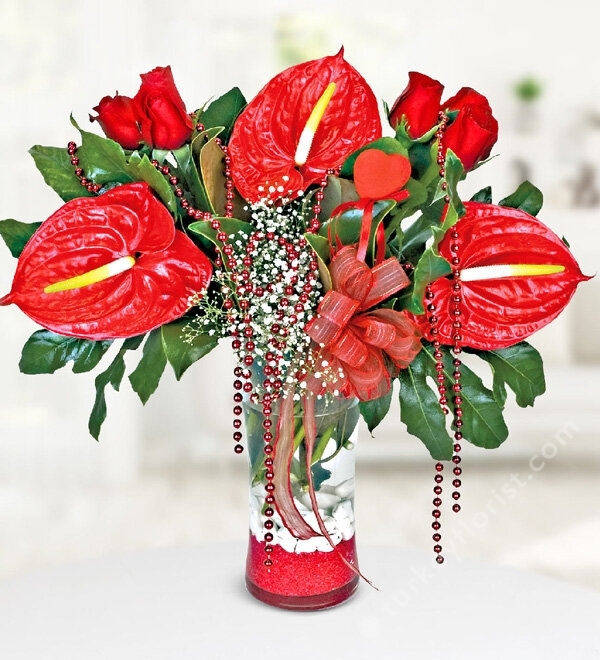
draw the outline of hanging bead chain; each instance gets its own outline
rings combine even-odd
[[[462,313],[461,306],[462,302],[460,277],[459,236],[458,231],[453,226],[450,236],[452,240],[450,247],[453,256],[451,260],[453,281],[451,304],[448,310],[453,319],[452,351],[454,355],[452,381],[452,426],[454,437],[452,462],[454,478],[452,482],[453,488],[452,497],[455,502],[451,509],[457,514],[460,510],[460,492],[462,468],[460,466],[461,461],[462,419],[461,373],[460,369],[462,362],[457,356],[462,352],[461,317]],[[426,307],[434,351],[437,384],[441,409],[445,415],[450,413],[447,384],[444,372],[443,354],[438,336],[438,325],[437,309],[432,288],[429,284],[425,291]],[[440,523],[442,499],[441,500],[444,464],[438,461],[435,466],[433,512],[432,513],[434,520],[432,524],[434,545],[433,549],[438,563],[443,563],[444,559],[442,554]],[[448,115],[440,111],[439,118],[440,123],[436,132],[437,144],[437,163],[440,168],[441,188],[445,193],[444,200],[445,204],[450,204],[450,198],[447,192],[448,185],[445,179],[445,158],[443,146],[443,138],[448,122]]]

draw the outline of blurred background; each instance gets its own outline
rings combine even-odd
[[[70,113],[88,131],[87,117],[103,95],[136,93],[141,73],[169,64],[189,111],[237,85],[249,100],[273,75],[291,64],[345,50],[346,59],[364,75],[379,98],[391,105],[406,85],[408,70],[422,71],[446,84],[446,99],[467,84],[487,96],[501,127],[493,159],[461,185],[462,198],[491,183],[495,202],[512,192],[526,177],[545,192],[545,206],[539,217],[568,240],[585,273],[596,274],[600,261],[600,78],[596,65],[600,4],[571,0],[568,12],[551,9],[543,0],[505,0],[501,3],[372,0],[358,11],[344,1],[291,3],[278,1],[209,3],[200,1],[118,0],[0,0],[0,144],[3,168],[0,177],[0,217],[30,222],[46,219],[62,202],[43,182],[26,150],[35,144],[61,146],[78,136],[69,121]],[[51,565],[113,553],[160,546],[228,540],[240,542],[240,572],[247,527],[246,458],[233,455],[231,436],[231,355],[224,345],[190,369],[179,383],[167,375],[144,409],[124,380],[121,393],[109,392],[109,414],[98,444],[87,434],[87,418],[94,399],[93,377],[64,370],[52,376],[23,376],[18,369],[21,346],[36,327],[15,308],[2,308],[0,322],[0,580]],[[444,523],[447,553],[525,568],[600,589],[600,516],[597,505],[600,464],[600,417],[597,392],[600,377],[599,280],[581,286],[566,313],[530,340],[545,358],[548,391],[532,411],[508,403],[509,440],[493,453],[465,447],[462,514]],[[357,477],[357,531],[360,543],[415,547],[429,551],[433,464],[420,442],[402,431],[395,412],[370,438],[366,428],[361,431]],[[1,245],[0,292],[8,291],[16,263]]]

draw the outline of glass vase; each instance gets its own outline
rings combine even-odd
[[[275,500],[270,517],[265,516],[268,484],[265,465],[263,415],[261,406],[245,402],[245,421],[250,473],[250,528],[246,567],[246,587],[253,596],[269,605],[292,610],[316,610],[334,606],[348,599],[355,591],[359,580],[357,554],[354,530],[354,504],[355,460],[359,413],[358,400],[328,396],[317,398],[314,412],[316,436],[310,458],[313,487],[318,513],[314,510],[307,471],[304,411],[297,403],[294,409],[294,446],[287,483],[296,510],[316,533],[310,538],[298,538],[287,528],[277,507],[277,490],[272,491]],[[270,417],[273,430],[279,426],[278,406],[274,406]],[[318,516],[327,533],[321,533]]]

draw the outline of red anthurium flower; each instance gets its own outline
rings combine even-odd
[[[396,368],[406,368],[421,348],[421,333],[404,312],[387,309],[370,309],[409,284],[409,280],[396,258],[389,259],[371,269],[358,258],[356,246],[345,246],[333,258],[330,267],[333,287],[324,297],[318,307],[317,314],[306,326],[306,332],[318,345],[317,366],[321,371],[306,379],[309,390],[337,390],[344,396],[356,396],[362,400],[378,398],[389,391],[391,380],[385,359],[392,361]]]
[[[186,235],[175,229],[172,216],[144,182],[121,185],[98,197],[77,198],[67,203],[43,223],[26,245],[19,259],[11,292],[0,300],[0,306],[13,303],[40,325],[59,334],[97,340],[140,335],[181,316],[190,307],[190,297],[205,292],[212,273],[211,262]]]
[[[343,59],[343,48],[338,54],[290,67],[271,80],[246,107],[235,123],[229,145],[232,178],[240,194],[250,202],[296,195],[323,178],[329,168],[338,168],[350,153],[381,136],[381,126],[377,100],[364,78]]]
[[[466,213],[455,226],[458,233],[461,284],[459,330],[462,345],[485,350],[491,350],[511,346],[526,338],[553,320],[565,307],[573,295],[579,282],[590,279],[582,274],[577,263],[563,241],[539,220],[520,210],[482,203],[466,202]],[[453,336],[458,332],[452,325],[457,319],[452,313],[454,306],[452,299],[455,295],[452,278],[439,278],[432,285],[436,310],[438,338],[443,344],[454,344]],[[439,245],[439,253],[450,261],[456,255],[451,249],[452,240],[449,231]],[[419,317],[420,327],[428,338],[433,339],[427,314]]]
[[[402,189],[410,177],[411,171],[410,161],[404,156],[400,154],[387,154],[378,149],[366,149],[357,156],[353,170],[353,176],[356,189],[360,199],[342,204],[333,210],[332,216],[339,215],[350,209],[363,210],[363,217],[358,247],[357,256],[360,261],[365,260],[372,225],[374,204],[377,200],[392,199],[399,202],[409,197],[409,191]],[[377,263],[381,262],[385,255],[385,236],[383,227],[380,223],[377,233]]]
[[[408,85],[395,102],[389,114],[390,123],[394,129],[406,118],[408,135],[415,140],[431,130],[438,122],[440,111],[457,113],[455,118],[449,123],[445,131],[443,141],[443,156],[449,147],[460,159],[466,171],[470,171],[477,163],[489,156],[498,136],[498,125],[486,97],[469,87],[463,87],[452,97],[445,102],[441,101],[444,86],[436,80],[416,72],[410,72]]]

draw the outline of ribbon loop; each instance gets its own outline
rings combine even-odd
[[[421,348],[420,340],[421,334],[414,323],[407,318],[405,313],[389,309],[368,310],[407,285],[409,281],[398,261],[392,257],[371,269],[358,258],[357,246],[345,246],[335,255],[330,266],[333,288],[325,296],[317,308],[317,315],[305,326],[305,332],[321,346],[317,354],[321,359],[321,364],[327,363],[329,373],[333,375],[330,383],[307,376],[307,386],[319,390],[341,391],[344,396],[356,396],[363,401],[384,395],[389,389],[391,380],[384,357],[384,353],[400,368],[407,366]]]

